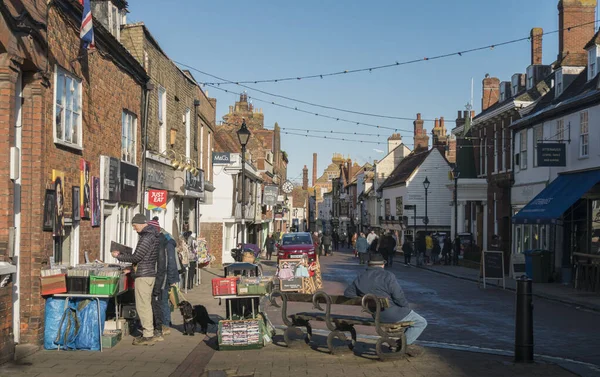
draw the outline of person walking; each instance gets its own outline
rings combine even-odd
[[[450,263],[450,259],[452,251],[452,243],[449,237],[445,237],[444,240],[442,251],[442,255],[444,263],[444,265],[448,265]]]
[[[272,257],[272,253],[274,252],[276,242],[274,236],[273,238],[273,233],[269,233],[266,239],[264,245],[265,250],[266,248],[266,256],[269,261]],[[314,236],[313,238],[313,243],[314,241]]]
[[[376,236],[374,229],[373,231],[372,229],[367,237],[367,241],[370,246],[372,242],[373,242],[373,240],[377,238],[377,234]]]
[[[143,332],[142,336],[134,339],[133,345],[154,345],[155,341],[154,336],[154,330],[152,304],[152,297],[156,276],[156,269],[160,243],[160,233],[156,227],[147,224],[147,218],[142,214],[136,214],[132,220],[132,226],[139,235],[139,239],[134,254],[121,253],[116,250],[112,251],[112,256],[121,262],[125,262],[132,263],[135,276],[135,300],[136,310],[140,319]]]
[[[433,240],[430,234],[428,233],[425,237],[425,244],[426,248],[425,255],[425,264],[427,265],[431,265],[432,263],[431,264],[432,258],[431,260],[432,255],[433,245]]]
[[[388,297],[391,305],[380,313],[380,321],[383,323],[394,323],[402,321],[411,321],[415,323],[406,329],[407,354],[412,357],[418,356],[423,353],[423,348],[414,344],[418,338],[427,326],[427,320],[411,309],[402,289],[396,277],[392,272],[384,270],[385,262],[380,255],[374,255],[368,264],[368,268],[359,274],[355,280],[347,287],[344,293],[344,297],[353,298],[363,296],[367,294],[372,294],[378,297]]]
[[[459,257],[461,250],[461,245],[460,236],[456,235],[454,240],[453,249],[453,253],[452,264],[457,266],[458,265]]]
[[[357,253],[359,257],[359,263],[364,265],[367,261],[368,257],[368,251],[369,245],[365,237],[364,233],[361,232],[360,236],[357,238],[355,246],[356,248]]]
[[[440,255],[442,251],[442,249],[439,241],[436,236],[433,240],[432,259],[433,264],[436,265],[440,263]]]
[[[369,245],[369,258],[370,258],[374,255],[379,253],[379,245],[380,241],[378,237],[376,235],[375,237]]]
[[[426,252],[426,244],[425,237],[423,234],[419,234],[417,240],[416,244],[417,262],[417,266],[422,266],[424,261],[424,257]]]
[[[328,234],[330,233],[325,233],[322,238],[322,244],[324,248],[324,255],[326,256],[331,255],[332,257],[333,253],[333,250],[330,251],[332,243],[332,236]]]
[[[333,250],[338,251],[339,249],[339,236],[337,232],[337,231],[334,230],[331,236],[332,237],[333,249]]]
[[[379,251],[386,261],[387,262],[386,267],[393,267],[393,259],[395,251],[395,245],[396,247],[395,241],[390,230],[389,230],[381,237],[379,245]]]
[[[402,250],[404,254],[405,265],[410,267],[411,257],[414,251],[412,240],[407,237],[406,236],[404,244],[402,246]]]

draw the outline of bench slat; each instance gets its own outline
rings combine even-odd
[[[332,314],[330,317],[332,322],[350,325],[355,325],[374,326],[375,322],[373,318],[355,316]],[[318,312],[301,312],[290,316],[289,316],[292,320],[297,319],[308,321],[309,320],[313,320],[321,322],[325,322],[325,314]],[[415,322],[406,321],[387,324],[381,324],[382,327],[389,329],[408,327],[412,326]]]
[[[362,297],[350,298],[346,297],[342,295],[329,295],[332,305],[362,306]],[[286,293],[288,303],[289,302],[305,302],[309,303],[313,301],[313,295],[309,294],[293,293]],[[380,303],[383,308],[387,308],[390,306],[389,299],[385,298],[380,298]]]

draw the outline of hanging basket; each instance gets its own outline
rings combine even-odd
[[[242,256],[242,262],[246,263],[250,263],[252,264],[254,263],[256,258],[255,257],[253,252],[244,252]]]

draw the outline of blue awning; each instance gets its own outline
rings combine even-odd
[[[600,182],[600,170],[594,170],[571,174],[564,174],[560,175],[522,209],[516,215],[512,217],[512,223],[517,224],[554,224],[563,214],[566,210],[570,207],[597,183]]]

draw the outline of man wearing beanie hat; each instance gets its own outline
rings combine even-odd
[[[154,334],[152,300],[152,296],[156,275],[156,267],[160,242],[160,232],[156,227],[148,225],[146,217],[142,214],[136,214],[132,220],[132,226],[140,236],[134,254],[123,254],[118,251],[112,251],[112,256],[122,262],[128,262],[133,264],[135,277],[135,298],[136,310],[140,319],[143,331],[142,337],[134,339],[133,345],[152,345],[155,343]]]
[[[423,352],[422,348],[413,344],[427,326],[427,322],[422,316],[411,310],[402,290],[395,275],[391,272],[384,269],[385,262],[381,254],[373,254],[368,264],[368,268],[359,274],[357,278],[348,286],[343,295],[350,298],[363,296],[367,294],[372,294],[378,297],[382,297],[389,298],[390,304],[389,308],[382,309],[380,318],[383,323],[394,323],[404,321],[413,321],[414,325],[406,329],[406,338],[408,346],[407,352],[409,356],[418,356]]]

